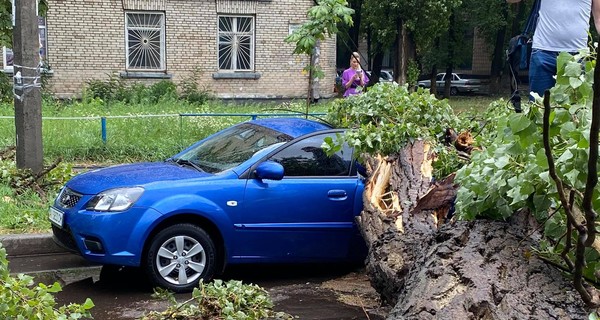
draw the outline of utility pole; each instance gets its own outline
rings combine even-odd
[[[33,173],[39,173],[43,168],[42,123],[41,100],[41,82],[39,64],[39,38],[37,8],[37,0],[16,0],[15,24],[13,32],[14,72],[14,98],[17,154],[16,159],[17,168],[22,169],[30,168]]]

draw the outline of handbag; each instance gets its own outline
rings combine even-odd
[[[512,94],[510,100],[512,102],[516,112],[521,112],[520,101],[520,97],[518,88],[519,78],[519,71],[525,70],[529,70],[530,59],[532,48],[533,33],[534,33],[539,15],[539,11],[541,4],[541,0],[535,0],[527,20],[526,25],[522,33],[510,39],[508,45],[506,52],[506,58],[511,75],[511,90]]]

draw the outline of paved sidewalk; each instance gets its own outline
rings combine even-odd
[[[55,272],[61,270],[86,269],[99,269],[100,267],[87,261],[80,256],[69,252],[56,244],[52,238],[52,234],[48,233],[42,234],[26,234],[0,235],[0,242],[6,250],[11,273],[18,273],[37,274],[51,272]],[[100,270],[91,270],[95,272]]]

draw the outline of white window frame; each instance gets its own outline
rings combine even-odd
[[[126,70],[131,71],[166,71],[166,60],[165,13],[157,11],[125,11],[125,51]],[[138,50],[133,50],[136,52],[130,52],[131,48],[129,37],[129,31],[134,31],[135,35],[146,38],[141,40],[152,40],[145,37],[151,37],[156,38],[155,32],[159,32],[158,38],[159,44],[157,49],[156,46],[149,42]],[[160,17],[158,25],[148,26],[130,26],[130,22],[129,15],[139,15],[161,16]],[[156,60],[156,63],[148,64],[144,66],[135,65],[131,59],[132,58],[139,57],[139,55],[147,55],[149,59]]]
[[[250,72],[254,71],[255,47],[256,20],[254,15],[228,15],[224,14],[218,16],[217,20],[217,63],[219,72]],[[240,63],[238,63],[238,56],[244,53],[239,50],[239,37],[250,37],[249,44],[249,56],[245,57],[248,59],[248,68],[240,68]],[[229,49],[224,49],[230,51],[231,67],[229,68],[224,68],[221,64],[221,55],[227,53],[222,53],[221,46],[229,44],[230,42],[234,42]],[[247,18],[251,19],[250,25],[251,29],[250,32],[246,32],[238,31],[238,18]],[[221,19],[231,19],[231,30],[221,30]],[[225,42],[221,41],[223,37],[230,38],[230,41]]]
[[[39,41],[40,49],[40,62],[44,65],[47,60],[47,47],[48,49],[47,40],[48,35],[47,32],[47,22],[45,17],[38,17]],[[13,60],[11,61],[9,66],[9,57],[12,56],[14,60],[14,54],[12,48],[4,46],[3,49],[3,66],[4,72],[14,72]],[[11,0],[12,6],[12,13],[11,18],[13,27],[15,26],[15,22],[16,10],[15,1]],[[39,12],[39,1],[36,4],[36,12]],[[42,48],[45,50],[41,50]]]

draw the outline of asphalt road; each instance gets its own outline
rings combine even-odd
[[[56,295],[58,304],[81,303],[87,298],[91,298],[96,306],[91,310],[95,320],[117,320],[139,319],[147,310],[163,310],[167,304],[151,298],[152,290],[140,269],[132,268],[124,269],[116,273],[103,273],[100,266],[91,264],[79,256],[66,252],[54,244],[49,234],[37,235],[0,236],[0,242],[7,249],[10,273],[25,273],[34,276],[36,281],[49,284],[59,280],[64,290]],[[224,280],[234,279],[259,285],[268,291],[275,305],[275,311],[283,311],[295,316],[299,319],[332,320],[367,319],[372,320],[383,319],[388,309],[379,307],[376,294],[369,285],[367,277],[359,268],[340,265],[303,265],[287,266],[246,265],[231,267],[220,277]],[[181,294],[176,297],[182,300],[189,298],[191,294]]]

